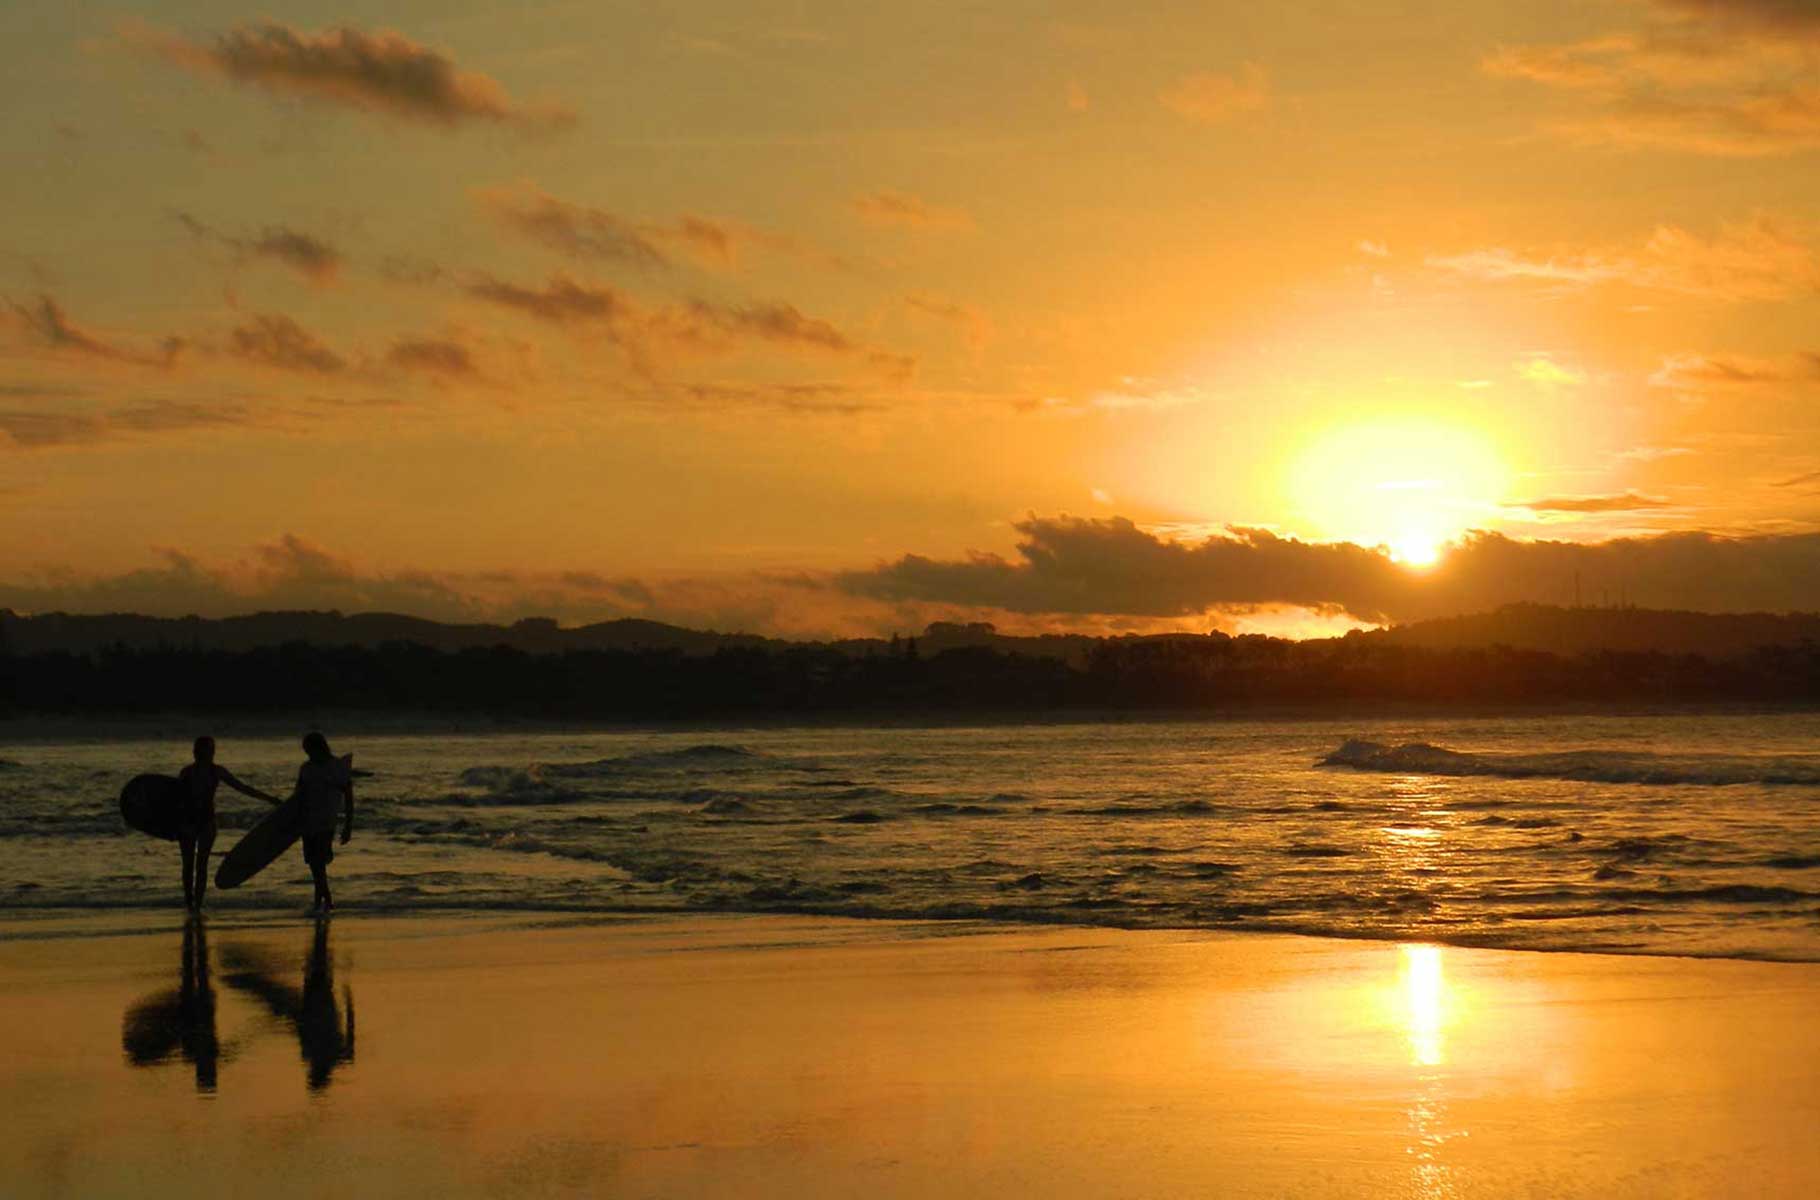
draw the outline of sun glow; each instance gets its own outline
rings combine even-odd
[[[1433,537],[1418,533],[1402,535],[1388,544],[1392,560],[1402,565],[1423,570],[1439,562],[1443,548],[1441,542]]]
[[[1447,988],[1442,968],[1441,948],[1427,945],[1404,945],[1399,947],[1405,1033],[1413,1059],[1418,1065],[1435,1066],[1445,1061],[1445,1032],[1449,1017]]]
[[[1415,570],[1438,564],[1448,544],[1496,514],[1511,473],[1487,436],[1473,430],[1426,419],[1331,426],[1292,457],[1283,479],[1287,497],[1317,536],[1383,547],[1394,561]]]

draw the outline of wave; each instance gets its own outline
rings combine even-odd
[[[461,805],[529,805],[559,803],[581,799],[664,798],[699,804],[706,798],[700,789],[686,790],[671,797],[656,797],[640,791],[627,795],[606,794],[588,785],[665,772],[708,770],[720,772],[771,765],[771,756],[741,746],[710,743],[663,751],[645,752],[578,762],[473,765],[458,773],[455,784],[463,790],[442,796],[441,803]],[[810,770],[802,764],[784,764]]]
[[[699,767],[721,769],[759,763],[771,758],[768,754],[741,746],[709,743],[672,750],[643,752],[576,763],[541,764],[538,768],[547,778],[584,779],[617,775],[629,771],[647,771],[655,769]]]
[[[1820,786],[1820,759],[1809,757],[1666,755],[1638,752],[1583,750],[1540,753],[1478,753],[1458,751],[1424,742],[1391,745],[1351,738],[1315,765],[1388,773],[1463,777],[1486,776],[1516,779],[1547,778],[1596,783],[1729,786],[1734,785]]]

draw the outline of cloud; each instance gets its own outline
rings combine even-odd
[[[0,580],[0,606],[23,612],[141,613],[156,616],[225,616],[260,611],[391,612],[450,622],[510,621],[529,616],[548,616],[570,625],[629,617],[669,622],[692,628],[804,635],[890,630],[895,622],[886,606],[857,604],[804,578],[753,573],[703,578],[631,578],[582,569],[544,572],[498,571],[374,570],[300,535],[288,533],[231,561],[210,563],[176,549],[158,549],[153,564],[107,576],[80,576],[67,571],[12,571]]]
[[[387,362],[402,369],[450,378],[475,378],[479,373],[470,351],[466,346],[454,340],[431,338],[400,338],[393,342],[386,356]]]
[[[746,407],[806,415],[853,416],[882,410],[886,406],[880,400],[851,385],[835,382],[757,384],[741,383],[680,384],[664,401],[673,406],[679,399],[698,406],[718,410]]]
[[[26,448],[41,448],[97,441],[105,436],[105,425],[99,418],[88,414],[0,410],[0,429],[15,446]]]
[[[18,449],[35,449],[92,444],[115,439],[123,435],[168,433],[248,425],[252,419],[247,410],[235,406],[213,407],[186,402],[152,401],[103,412],[0,410],[0,432]]]
[[[621,348],[641,372],[649,372],[655,360],[667,355],[719,353],[750,342],[855,357],[884,374],[902,378],[914,369],[914,359],[866,346],[824,319],[806,315],[791,304],[774,301],[724,305],[696,299],[660,307],[645,307],[610,287],[583,284],[558,273],[541,289],[531,289],[487,277],[467,286],[468,293],[478,299],[525,313],[536,319],[577,329],[597,329]]]
[[[1510,503],[1506,507],[1521,508],[1536,512],[1591,514],[1645,510],[1669,507],[1669,502],[1663,499],[1646,496],[1634,491],[1627,491],[1619,494],[1550,497]]]
[[[541,290],[523,287],[490,277],[483,277],[466,288],[469,294],[479,299],[518,311],[542,321],[559,324],[593,321],[607,321],[631,311],[630,302],[614,288],[583,285],[562,274],[556,274]]]
[[[1586,376],[1582,371],[1562,366],[1547,355],[1538,354],[1527,358],[1518,366],[1517,373],[1519,377],[1545,390],[1579,385],[1585,382]]]
[[[1805,229],[1798,231],[1762,216],[1748,221],[1724,224],[1711,237],[1676,226],[1659,225],[1640,246],[1586,249],[1549,253],[1522,252],[1498,246],[1427,258],[1429,267],[1489,282],[1527,282],[1574,290],[1613,284],[1727,301],[1783,300],[1820,293],[1820,262]]]
[[[1809,353],[1770,359],[1739,356],[1673,355],[1648,379],[1652,386],[1684,391],[1700,391],[1774,384],[1820,382],[1820,353]]]
[[[1584,143],[1657,148],[1720,156],[1753,156],[1794,153],[1820,146],[1820,89],[1812,81],[1815,51],[1820,48],[1820,19],[1808,0],[1654,0],[1651,17],[1635,28],[1569,43],[1502,47],[1480,62],[1486,73],[1573,93],[1586,108],[1582,115],[1553,123],[1554,133]]]
[[[1812,611],[1820,607],[1820,533],[1734,537],[1692,532],[1596,542],[1520,541],[1487,532],[1468,535],[1434,567],[1420,573],[1398,566],[1382,548],[1301,541],[1238,527],[1199,541],[1172,541],[1122,519],[1029,518],[1015,527],[1022,539],[1013,558],[983,553],[948,561],[909,555],[873,568],[830,575],[744,573],[702,578],[631,578],[579,567],[545,572],[500,571],[374,570],[296,534],[287,534],[231,562],[208,564],[175,550],[162,551],[155,565],[104,577],[15,570],[0,582],[0,605],[18,610],[220,615],[278,609],[400,612],[448,621],[501,620],[541,614],[572,623],[633,616],[704,628],[801,635],[918,629],[928,621],[988,617],[1025,630],[1140,631],[1225,624],[1227,615],[1293,607],[1335,623],[1418,619],[1491,609],[1512,602],[1570,603],[1575,585],[1623,593],[1641,606],[1712,611]]]
[[[241,256],[268,258],[295,271],[310,282],[323,286],[335,282],[344,258],[332,245],[317,237],[282,226],[269,226],[257,235],[237,237],[216,230],[183,211],[176,211],[174,215],[194,236],[226,246]]]
[[[1191,121],[1210,124],[1223,122],[1240,113],[1260,110],[1268,106],[1271,98],[1270,80],[1264,68],[1255,63],[1245,63],[1231,75],[1203,72],[1186,76],[1157,97],[1163,106]]]
[[[731,219],[687,214],[665,221],[635,220],[601,209],[562,200],[529,183],[477,189],[474,196],[485,212],[502,227],[572,259],[609,262],[642,269],[674,268],[677,253],[713,270],[737,268],[744,253],[754,249],[786,256],[818,266],[845,271],[856,270],[854,263],[800,239]]]
[[[853,210],[868,224],[934,231],[962,231],[975,229],[973,218],[964,209],[935,205],[919,197],[898,191],[885,189],[855,197],[851,202]]]
[[[1820,38],[1820,7],[1811,0],[1652,0],[1657,6],[1669,12],[1748,30],[1780,35],[1785,34],[1806,38]]]
[[[534,187],[527,186],[479,189],[475,195],[486,212],[503,227],[569,257],[608,261],[641,268],[669,267],[669,259],[640,227],[606,211],[565,202]],[[692,228],[691,236],[706,239],[725,251],[724,233],[717,244],[705,225]]]
[[[236,83],[379,114],[448,127],[476,121],[547,127],[572,121],[573,115],[558,109],[533,109],[515,102],[500,83],[485,74],[462,70],[447,56],[389,29],[370,32],[345,26],[312,33],[269,21],[239,26],[202,41],[145,28],[127,28],[126,41],[195,73],[216,75]]]
[[[691,316],[707,325],[734,335],[752,337],[760,340],[805,346],[841,353],[853,352],[857,347],[851,339],[825,320],[806,316],[793,306],[785,303],[766,303],[738,306],[720,306],[692,300],[687,308]]]
[[[51,349],[100,360],[144,366],[171,367],[186,346],[184,339],[173,336],[164,338],[157,353],[149,353],[125,349],[83,329],[75,323],[55,300],[47,295],[40,295],[36,304],[26,305],[8,301],[8,307],[16,324]]]
[[[1236,528],[1199,542],[1167,540],[1124,519],[1029,518],[1014,526],[1021,538],[1013,558],[978,553],[962,560],[939,560],[913,555],[836,577],[834,587],[879,600],[949,604],[1032,614],[1113,614],[1149,618],[1185,618],[1232,606],[1278,604],[1341,612],[1364,621],[1407,620],[1484,610],[1515,602],[1562,603],[1571,593],[1576,574],[1597,586],[1608,582],[1644,606],[1715,611],[1820,609],[1820,533],[1731,537],[1701,531],[1589,543],[1520,541],[1492,533],[1470,533],[1425,572],[1410,571],[1392,562],[1386,548],[1298,541],[1261,530]]]
[[[262,365],[284,370],[325,374],[341,371],[347,365],[341,357],[290,317],[280,314],[256,315],[251,321],[233,330],[230,335],[229,350],[234,356]]]
[[[1630,448],[1618,453],[1617,457],[1621,460],[1641,462],[1656,462],[1670,458],[1690,456],[1696,452],[1691,448],[1674,446],[1650,446],[1646,445]]]
[[[911,310],[950,324],[959,330],[969,351],[978,356],[992,339],[994,325],[984,311],[976,307],[926,293],[912,293],[904,298],[905,305]]]

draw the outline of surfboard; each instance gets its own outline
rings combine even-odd
[[[178,840],[183,786],[176,777],[148,773],[136,776],[127,783],[121,792],[119,801],[122,817],[130,828],[164,840]]]
[[[215,876],[216,887],[223,889],[235,888],[262,870],[299,840],[302,830],[302,802],[299,796],[293,795],[256,825],[222,858]]]
[[[239,886],[268,866],[300,839],[303,826],[303,803],[301,795],[294,794],[250,830],[222,859],[215,877],[217,888],[229,889]],[[353,755],[338,756],[336,760],[345,778],[350,775]]]

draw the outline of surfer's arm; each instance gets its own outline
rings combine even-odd
[[[240,781],[229,771],[224,767],[217,766],[216,770],[220,780],[241,793],[264,801],[275,806],[282,804],[282,800],[270,794],[245,784]]]
[[[342,788],[344,800],[344,820],[340,840],[342,844],[346,844],[351,838],[354,808],[354,799],[352,782],[347,782]]]

